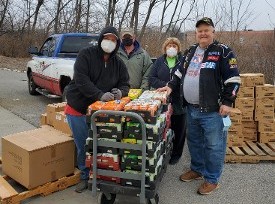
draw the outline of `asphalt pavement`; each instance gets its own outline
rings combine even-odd
[[[275,181],[275,165],[271,162],[261,162],[257,164],[225,164],[224,172],[220,182],[220,188],[213,194],[206,196],[201,196],[196,193],[197,189],[202,181],[186,182],[188,183],[182,182],[178,179],[183,170],[188,170],[190,159],[187,146],[185,146],[183,156],[178,164],[173,166],[169,166],[162,180],[159,184],[159,190],[160,204],[183,204],[187,203],[198,204],[225,204],[229,203],[240,204],[256,204],[260,203],[265,204],[271,204],[275,203],[275,189],[274,185]],[[97,198],[92,196],[91,191],[88,190],[81,194],[74,192],[75,186],[73,186],[62,191],[54,193],[45,197],[39,196],[35,196],[22,202],[24,204],[73,204],[77,203],[88,204],[97,204]],[[25,120],[9,111],[3,108],[0,103],[0,137],[19,132],[36,128]],[[135,204],[139,203],[139,199],[136,197],[118,196],[115,204]],[[1,171],[1,164],[0,166],[0,173]]]

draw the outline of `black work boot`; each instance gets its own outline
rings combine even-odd
[[[77,193],[81,193],[88,188],[88,180],[81,180],[77,185],[75,190]]]

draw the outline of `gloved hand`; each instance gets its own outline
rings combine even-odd
[[[120,89],[116,88],[113,88],[111,91],[112,94],[114,94],[114,99],[116,100],[120,100],[122,96],[122,91],[121,93]]]
[[[114,94],[111,93],[111,92],[108,92],[104,93],[100,99],[100,100],[105,102],[109,101],[114,100]]]

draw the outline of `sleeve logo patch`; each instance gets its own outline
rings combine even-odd
[[[229,59],[229,64],[232,65],[236,65],[237,63],[237,62],[236,58],[233,58]]]

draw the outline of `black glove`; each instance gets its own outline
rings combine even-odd
[[[100,99],[100,100],[105,102],[109,101],[114,100],[114,94],[110,93],[111,92],[108,92],[104,93]]]
[[[116,100],[120,100],[122,97],[122,91],[121,93],[120,89],[116,88],[113,88],[111,91],[112,94],[114,94],[114,99]]]

